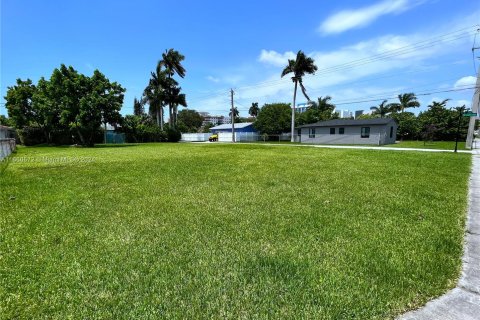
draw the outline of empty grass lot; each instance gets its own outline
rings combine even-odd
[[[100,319],[205,318],[385,319],[420,305],[454,286],[460,272],[470,155],[370,150],[344,150],[280,147],[240,144],[150,144],[134,146],[97,148],[21,148],[0,175],[0,318]]]

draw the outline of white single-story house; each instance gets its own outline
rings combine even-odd
[[[304,143],[329,144],[371,144],[375,145],[394,144],[396,140],[397,124],[395,120],[391,118],[376,118],[372,119],[360,119],[356,120],[344,119],[336,119],[298,126],[297,133],[299,136],[299,142]]]

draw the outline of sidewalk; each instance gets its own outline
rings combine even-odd
[[[303,144],[279,144],[257,143],[248,143],[248,144],[279,147],[279,146],[300,147],[326,148],[335,149],[352,149],[373,150],[377,150],[400,151],[406,151],[429,152],[442,152],[453,153],[453,150],[439,149],[433,149],[411,148],[384,147],[378,146],[368,146],[336,145],[325,145]],[[473,153],[472,151],[468,150],[458,150],[457,153]]]
[[[472,171],[469,184],[469,203],[465,238],[462,273],[459,281],[457,287],[440,297],[429,302],[423,307],[417,310],[409,312],[398,318],[400,320],[425,320],[429,319],[462,320],[473,320],[480,319],[480,149],[477,149],[472,152]]]

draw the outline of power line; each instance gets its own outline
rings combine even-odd
[[[444,90],[432,91],[428,92],[428,91],[416,93],[415,95],[418,96],[425,96],[438,93],[452,92],[468,90],[474,89],[479,87],[474,86],[473,87],[461,88]],[[336,105],[344,105],[361,103],[370,102],[374,102],[378,101],[383,100],[397,99],[399,97],[382,97],[384,98],[380,98],[365,100],[361,100],[345,102],[337,103],[333,103]]]
[[[351,61],[319,70],[313,77],[341,71],[361,66],[378,61],[403,55],[417,51],[419,49],[430,47],[436,44],[454,41],[467,37],[473,34],[472,32],[462,32],[475,26],[469,26],[450,32],[438,35],[426,40],[420,41],[400,48],[384,51],[375,55]],[[277,86],[289,80],[285,78],[283,79],[273,80],[261,82],[254,85],[241,86],[236,88],[237,91],[245,89]],[[223,90],[215,91],[209,94],[189,99],[189,103],[203,101],[212,98],[224,96],[226,89]]]

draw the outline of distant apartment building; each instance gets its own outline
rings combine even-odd
[[[355,119],[358,119],[358,117],[364,114],[364,110],[356,110],[355,113]]]
[[[230,123],[230,119],[228,117],[216,115],[211,115],[207,112],[199,112],[200,114],[204,119],[202,125],[205,126],[209,124],[211,124],[215,126],[223,124]]]
[[[307,103],[301,103],[296,105],[296,109],[295,111],[299,113],[302,113],[306,111],[309,106],[309,104]]]

